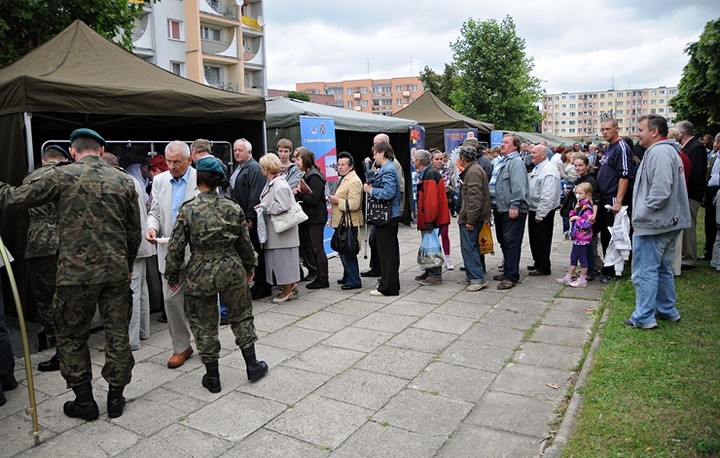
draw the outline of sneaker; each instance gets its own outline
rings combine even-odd
[[[624,323],[627,327],[639,329],[646,329],[646,330],[658,328],[656,323],[650,325],[642,326],[634,324],[630,319],[626,319],[625,318]]]
[[[446,269],[449,270],[454,270],[455,267],[451,258],[448,255],[445,260]]]
[[[415,277],[416,282],[417,281],[421,281],[427,279],[429,275],[427,271],[426,271],[421,274]]]
[[[656,319],[658,319],[670,322],[674,322],[676,323],[681,321],[681,316],[674,317],[670,317],[669,315],[657,313],[655,315]]]
[[[442,278],[440,277],[431,276],[426,279],[419,282],[420,285],[425,286],[432,286],[442,284]]]
[[[587,285],[587,280],[581,276],[575,280],[571,282],[568,283],[569,286],[574,287],[586,287]]]
[[[569,285],[572,281],[572,278],[570,274],[566,274],[566,275],[560,278],[556,278],[555,281],[559,284],[565,285]]]
[[[465,278],[462,278],[457,280],[457,284],[462,285],[463,285],[467,286],[471,284],[469,280]]]
[[[384,296],[382,292],[381,292],[376,289],[371,291],[370,292],[369,294],[373,296]]]
[[[487,282],[489,281],[485,280],[481,283],[471,284],[465,288],[466,291],[471,292],[476,292],[481,290],[487,287],[489,283]]]

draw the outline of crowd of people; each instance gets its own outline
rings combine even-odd
[[[206,370],[200,385],[213,393],[220,392],[218,327],[228,323],[246,363],[247,379],[257,381],[268,372],[268,364],[256,358],[253,301],[271,296],[274,304],[294,300],[299,294],[302,280],[310,290],[330,287],[331,275],[323,242],[325,225],[337,228],[344,220],[354,238],[367,217],[371,255],[368,270],[360,271],[357,253],[340,253],[342,273],[336,272],[342,290],[362,289],[362,277],[379,277],[370,295],[395,297],[401,293],[398,229],[405,205],[405,174],[386,133],[375,136],[369,157],[363,161],[365,183],[359,177],[352,154],[341,152],[337,157],[338,184],[331,193],[312,151],[281,138],[274,152],[253,158],[251,142],[241,138],[233,143],[234,170],[229,174],[227,165],[213,155],[210,141],[170,142],[163,153],[123,170],[99,133],[83,127],[72,132],[69,151],[53,144],[42,152],[42,165],[16,188],[0,182],[0,206],[29,208],[30,223],[26,251],[38,313],[56,355],[38,365],[40,371],[59,371],[76,395],[62,407],[67,416],[93,420],[100,414],[91,387],[92,374],[87,342],[96,305],[107,337],[102,375],[108,381],[107,409],[109,417],[121,416],[125,405],[124,388],[131,381],[133,354],[150,335],[146,260],[157,253],[165,316],[173,350],[166,367],[176,369],[194,354],[191,336]],[[435,239],[436,258],[415,280],[427,288],[443,283],[443,269],[454,270],[449,234],[456,217],[465,291],[478,292],[490,285],[483,246],[490,226],[502,254],[496,289],[513,289],[521,280],[520,254],[526,227],[533,261],[526,269],[529,276],[552,276],[551,252],[556,213],[563,219],[563,230],[573,243],[570,259],[557,283],[581,288],[596,279],[605,283],[622,274],[623,265],[603,262],[616,236],[618,221],[626,215],[633,224],[625,238],[632,241],[632,279],[638,290],[635,313],[624,322],[632,328],[655,328],[659,319],[677,322],[681,317],[675,305],[674,276],[697,266],[696,225],[698,207],[705,206],[706,243],[704,257],[720,273],[720,201],[720,134],[701,144],[688,121],[679,122],[670,133],[666,119],[652,114],[639,119],[639,142],[620,137],[615,119],[604,119],[600,127],[605,143],[556,147],[523,143],[517,135],[505,134],[499,147],[487,149],[469,137],[459,149],[457,161],[438,149],[413,151],[411,160],[417,172],[416,224],[424,242]],[[277,220],[300,206],[304,219],[281,228]],[[0,363],[5,369],[8,357],[0,324]],[[17,384],[4,368],[0,375],[5,391]]]

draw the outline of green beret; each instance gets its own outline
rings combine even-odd
[[[209,172],[217,174],[224,178],[227,177],[221,165],[217,159],[211,157],[207,157],[202,159],[197,163],[196,168],[198,172]]]
[[[50,150],[55,150],[59,152],[67,159],[71,161],[73,160],[72,156],[69,153],[69,152],[60,146],[56,144],[51,144],[47,146],[46,146],[43,151],[43,155],[49,151]]]
[[[76,138],[81,137],[87,137],[97,141],[100,145],[105,146],[106,142],[97,132],[91,129],[87,128],[80,128],[73,131],[70,137],[71,144]]]

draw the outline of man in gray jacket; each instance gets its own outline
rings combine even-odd
[[[636,177],[633,193],[633,210],[632,222],[634,230],[633,241],[632,280],[636,288],[636,308],[631,317],[623,321],[628,327],[650,329],[657,327],[656,318],[677,323],[680,319],[680,314],[675,306],[676,298],[674,279],[671,265],[675,248],[675,243],[680,231],[691,226],[691,217],[683,166],[675,146],[676,142],[667,140],[668,127],[666,119],[656,114],[640,117],[638,124],[638,135],[640,144],[647,148]]]
[[[519,280],[519,265],[526,218],[529,212],[528,197],[528,177],[525,166],[518,152],[520,141],[519,136],[512,134],[504,135],[501,145],[501,153],[502,157],[494,168],[489,188],[492,201],[496,233],[496,237],[502,249],[504,259],[503,266],[503,273],[492,278],[500,282],[496,288],[506,290],[515,286]]]

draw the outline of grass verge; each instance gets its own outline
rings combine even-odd
[[[710,270],[704,260],[697,269],[685,272],[676,281],[678,308],[682,316],[680,324],[660,321],[657,329],[648,331],[626,328],[622,322],[634,311],[635,290],[630,280],[622,280],[617,284],[607,303],[611,313],[605,325],[601,344],[596,353],[586,385],[582,390],[583,400],[575,431],[562,453],[563,457],[589,457],[604,456],[627,457],[691,457],[720,456],[720,275]]]

